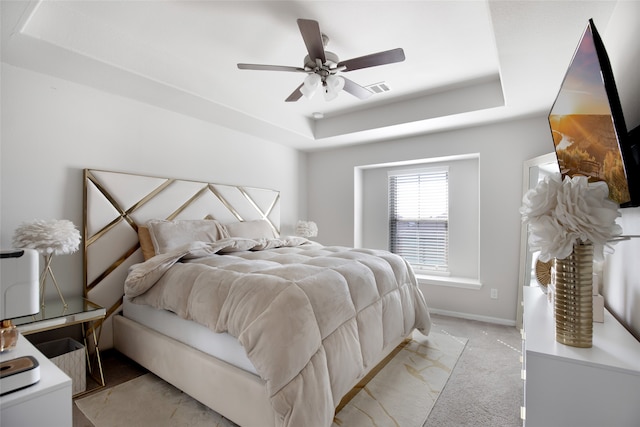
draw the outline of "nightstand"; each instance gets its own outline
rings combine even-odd
[[[5,361],[24,356],[34,356],[38,362],[40,370],[40,380],[36,383],[25,388],[8,393],[0,397],[0,424],[4,427],[41,426],[72,427],[72,380],[33,346],[24,336],[20,335],[16,347],[12,350],[0,354],[0,361]]]
[[[62,301],[58,300],[45,301],[45,306],[35,315],[18,318],[13,321],[22,335],[27,335],[65,327],[81,323],[86,355],[87,365],[89,373],[100,386],[104,387],[105,383],[98,343],[101,326],[106,314],[106,309],[82,297],[66,298],[67,307],[63,306]],[[89,349],[87,345],[90,338],[94,348],[93,357],[89,357]]]

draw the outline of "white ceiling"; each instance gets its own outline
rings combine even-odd
[[[2,1],[2,61],[74,81],[202,119],[303,150],[312,150],[343,145],[369,142],[548,112],[588,19],[592,17],[600,33],[604,35],[616,2],[540,1],[168,1]],[[364,86],[385,81],[392,90],[362,101],[343,91],[335,101],[327,102],[320,95],[289,104],[283,101],[302,81],[305,74],[237,69],[237,62],[302,66],[306,50],[296,23],[297,18],[315,19],[330,40],[327,48],[343,60],[398,47],[405,49],[405,62],[349,72],[345,76]],[[323,119],[313,119],[314,111],[325,114]]]

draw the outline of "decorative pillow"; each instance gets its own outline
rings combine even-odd
[[[140,246],[142,251],[143,255],[145,261],[155,256],[155,251],[149,229],[145,226],[138,226],[138,234]]]
[[[246,221],[226,224],[225,227],[228,233],[229,237],[237,237],[251,239],[256,239],[265,238],[270,239],[279,237],[271,226],[271,224],[266,220],[252,220],[250,221]]]
[[[176,220],[172,221],[164,220],[152,220],[147,222],[156,255],[166,253],[188,243],[196,241],[208,242],[213,242],[229,236],[224,228],[217,220]]]

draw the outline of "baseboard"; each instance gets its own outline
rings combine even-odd
[[[492,317],[452,311],[439,309],[429,308],[430,313],[453,317],[479,321],[496,324],[515,327],[516,325],[515,320],[498,318]]]

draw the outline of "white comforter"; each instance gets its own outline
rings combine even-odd
[[[171,253],[158,256],[132,267],[125,285],[125,293],[135,302],[173,311],[182,317],[196,321],[218,332],[226,332],[238,338],[257,371],[267,384],[278,426],[331,426],[336,406],[353,385],[378,358],[385,346],[417,328],[425,335],[430,331],[430,320],[426,304],[411,268],[401,257],[385,251],[321,246],[299,238],[249,242],[245,239],[226,239],[213,243],[195,242]]]

